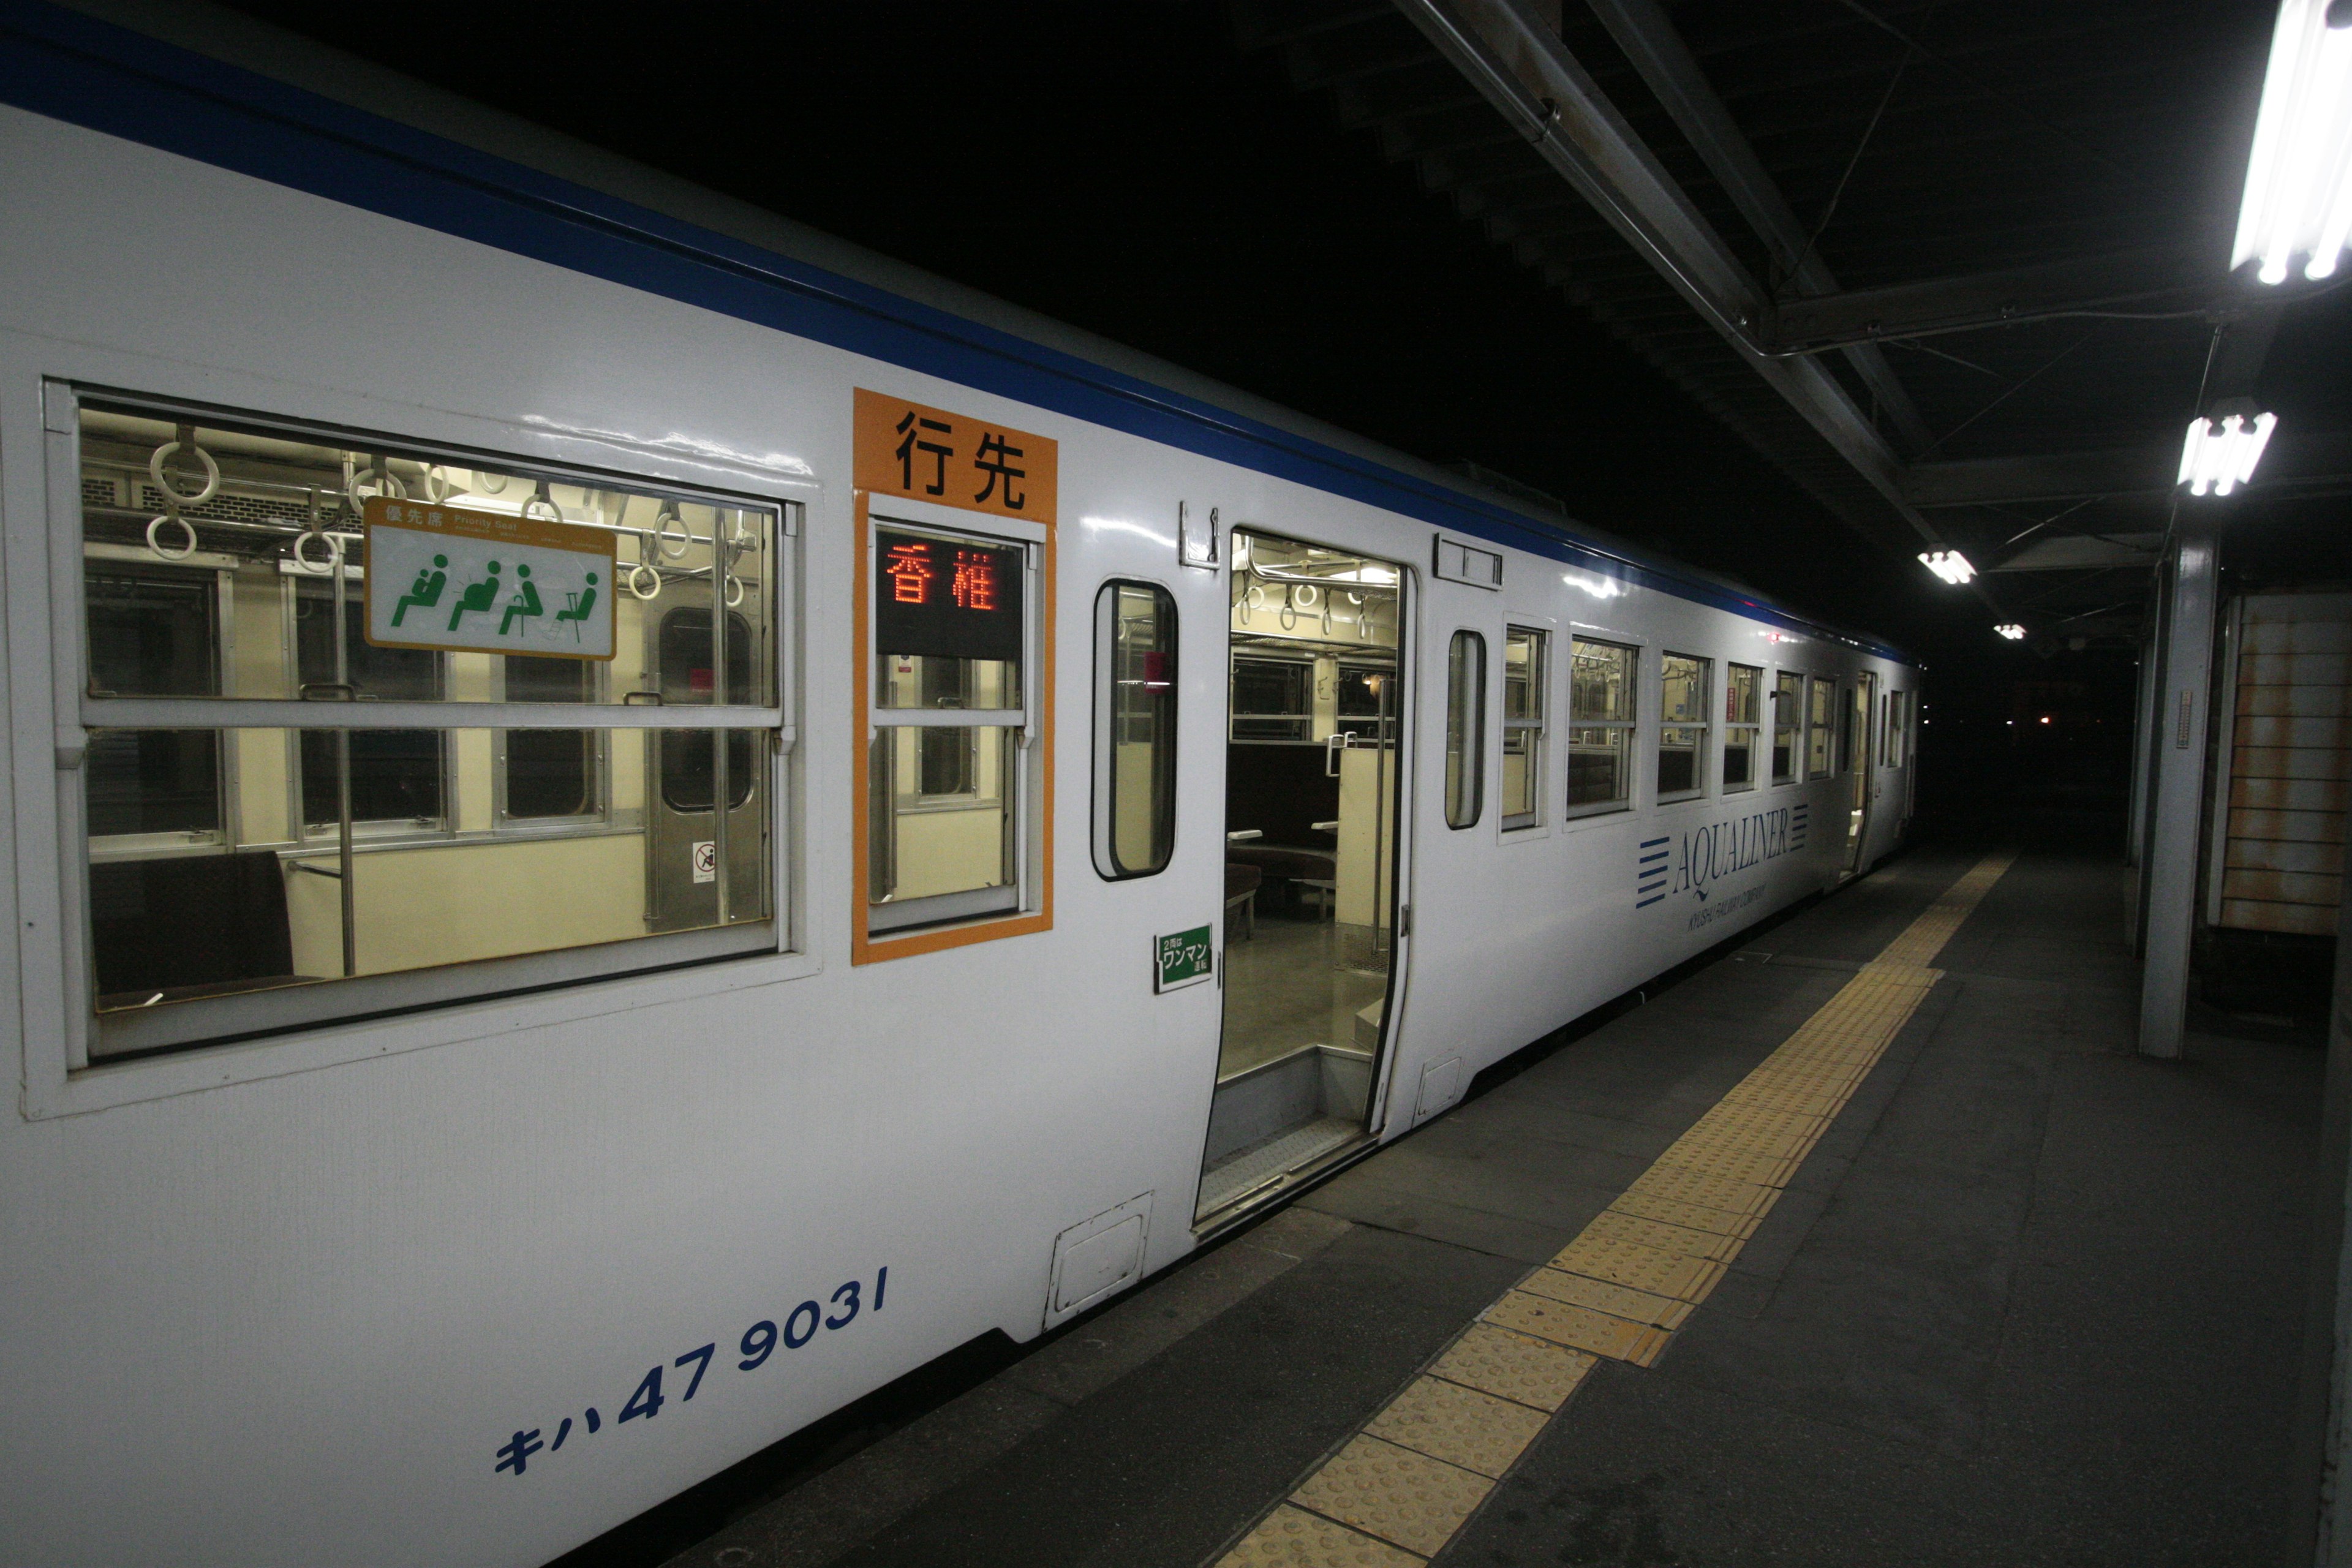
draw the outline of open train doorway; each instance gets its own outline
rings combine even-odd
[[[1864,672],[1851,689],[1843,727],[1843,751],[1851,788],[1843,874],[1853,876],[1861,870],[1861,855],[1866,835],[1874,783],[1875,691],[1876,678]]]
[[[1405,574],[1396,563],[1246,530],[1233,534],[1226,806],[1226,937],[1222,1045],[1196,1219],[1205,1222],[1262,1202],[1367,1137],[1396,984],[1399,826],[1406,710],[1402,670]]]

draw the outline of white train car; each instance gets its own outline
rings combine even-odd
[[[0,1131],[1,1563],[540,1563],[982,1332],[1031,1338],[1453,1103],[1485,1065],[1888,852],[1907,816],[1914,668],[1684,568],[1582,535],[1406,459],[776,222],[207,14],[102,15],[12,0],[0,42],[0,591],[6,640],[6,1014],[23,1082]]]

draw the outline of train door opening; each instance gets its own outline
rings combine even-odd
[[[1876,677],[1867,673],[1861,675],[1849,693],[1849,703],[1843,718],[1843,752],[1851,786],[1844,871],[1849,877],[1859,872],[1862,849],[1865,838],[1874,779],[1874,738],[1873,729],[1875,703]]]
[[[1233,536],[1226,805],[1226,938],[1222,1047],[1196,1219],[1205,1221],[1265,1200],[1367,1137],[1395,987],[1399,784],[1403,770],[1402,622],[1404,572],[1395,563],[1240,529]]]

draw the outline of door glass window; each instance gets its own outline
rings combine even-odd
[[[1723,763],[1723,787],[1727,793],[1753,789],[1756,785],[1762,669],[1735,663],[1727,667]]]
[[[656,489],[600,475],[487,464],[413,443],[130,401],[87,400],[56,450],[77,457],[82,564],[79,621],[62,629],[58,656],[85,675],[81,721],[96,737],[81,782],[89,857],[80,874],[93,986],[86,1016],[92,1059],[298,1028],[525,987],[577,983],[694,959],[777,949],[763,732],[782,730],[773,679],[781,507]],[[750,802],[740,821],[711,826],[712,729],[679,726],[680,709],[730,703],[728,795]],[[644,800],[649,742],[670,752],[671,795],[705,810],[697,830],[663,841]],[[712,600],[730,605],[724,658],[713,657]],[[675,608],[677,646],[648,650],[652,626]],[[671,872],[698,894],[673,910],[658,892]],[[205,854],[158,854],[191,835],[207,839]],[[622,803],[613,779],[622,758],[635,767]],[[220,700],[242,703],[236,729],[220,722]]]
[[[1507,829],[1532,826],[1540,820],[1541,780],[1546,750],[1545,696],[1547,682],[1548,632],[1512,626],[1506,634],[1503,677],[1501,826]]]
[[[1165,589],[1146,583],[1107,583],[1097,595],[1096,632],[1097,858],[1098,872],[1112,879],[1150,875],[1165,868],[1172,851],[1176,813],[1176,614],[1174,601]]]
[[[1660,801],[1685,798],[1703,793],[1710,660],[1670,653],[1664,655],[1661,666],[1661,725],[1657,748],[1657,789]]]
[[[1776,675],[1773,697],[1771,782],[1776,784],[1794,781],[1800,765],[1804,709],[1804,676],[1782,670]]]
[[[1627,647],[1579,638],[1574,641],[1571,663],[1568,803],[1571,811],[1591,812],[1622,808],[1630,804],[1634,717],[1635,650]]]
[[[1807,758],[1807,777],[1811,778],[1828,777],[1834,769],[1836,683],[1815,677],[1810,684],[1806,732]]]
[[[1445,744],[1445,814],[1449,827],[1459,829],[1475,825],[1482,812],[1484,742],[1483,731],[1486,682],[1486,638],[1475,631],[1458,630],[1453,636],[1449,653]]]

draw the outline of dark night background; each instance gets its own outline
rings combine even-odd
[[[1224,6],[1163,0],[1125,5],[713,6],[556,15],[541,6],[433,4],[341,5],[242,0],[247,14],[1156,355],[1433,461],[1470,460],[1561,498],[1579,519],[1749,584],[1793,609],[1904,647],[1930,666],[1922,806],[1979,805],[2018,787],[2116,797],[2127,755],[2133,659],[2118,650],[2040,655],[1993,639],[1985,605],[1861,539],[1609,333],[1382,156],[1370,135],[1344,131],[1318,98],[1293,90],[1274,56],[1243,51]]]

